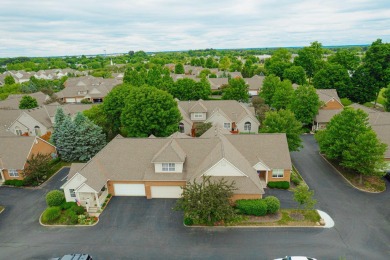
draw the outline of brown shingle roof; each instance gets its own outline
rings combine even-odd
[[[324,102],[325,103],[329,102],[330,100],[334,99],[340,103],[341,105],[341,101],[336,90],[337,89],[316,89],[317,94],[319,97],[320,101]]]
[[[23,169],[25,164],[31,148],[36,137],[29,137],[11,136],[9,137],[0,137],[0,168],[5,169]]]
[[[25,94],[21,94],[9,95],[8,98],[2,101],[0,101],[0,109],[19,109],[19,103],[23,96],[30,96],[36,99],[39,107],[40,106],[43,105],[43,104],[49,97],[45,94],[41,92],[35,92],[37,93]]]
[[[320,123],[326,123],[330,122],[331,119],[336,115],[342,112],[344,110],[342,109],[336,109],[328,110],[320,109],[314,119],[315,122]]]

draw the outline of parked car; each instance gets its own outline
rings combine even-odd
[[[278,258],[273,260],[317,260],[314,258],[303,256],[287,256],[283,258]]]
[[[91,256],[88,254],[68,254],[58,258],[53,258],[49,260],[93,260]]]

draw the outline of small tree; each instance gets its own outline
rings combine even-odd
[[[63,191],[59,190],[53,190],[49,192],[48,192],[46,196],[46,202],[49,207],[58,206],[60,206],[65,200],[65,196]]]
[[[184,74],[185,72],[184,67],[182,63],[177,63],[175,66],[175,74]]]
[[[4,83],[7,85],[10,85],[15,84],[15,80],[11,75],[7,75],[4,79]]]
[[[313,209],[315,205],[317,202],[316,200],[312,198],[314,194],[314,191],[312,190],[310,191],[308,186],[304,184],[301,184],[293,190],[293,199],[298,203],[300,207],[303,207],[307,209]]]
[[[24,95],[20,101],[19,106],[20,109],[29,109],[38,107],[38,103],[36,99],[30,96],[26,96],[28,95],[25,96]]]
[[[233,191],[236,190],[234,182],[230,183],[223,179],[216,181],[211,181],[210,176],[202,178],[200,181],[195,180],[191,183],[190,181],[183,189],[182,197],[177,202],[175,209],[184,211],[185,218],[191,219],[194,223],[212,225],[217,222],[222,221],[226,223],[233,221],[235,219],[236,215],[229,199],[233,196]]]
[[[49,171],[51,167],[50,163],[52,159],[50,154],[43,154],[39,153],[36,155],[32,155],[27,161],[27,165],[25,169],[23,171],[24,179],[25,183],[31,184],[32,182],[36,182],[36,184],[38,184],[43,181],[49,172]]]

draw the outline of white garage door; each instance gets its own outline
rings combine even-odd
[[[66,102],[69,103],[75,103],[76,101],[76,99],[74,98],[66,98]]]
[[[179,198],[181,197],[182,189],[180,186],[151,186],[151,194],[152,198]]]
[[[146,196],[144,184],[114,184],[115,196]]]

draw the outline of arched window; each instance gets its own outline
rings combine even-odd
[[[247,131],[251,131],[251,123],[249,122],[245,122],[244,126],[244,130]]]
[[[16,125],[15,130],[16,135],[17,135],[21,136],[22,134],[22,130],[18,127]]]
[[[41,136],[41,131],[39,126],[35,126],[34,129],[36,137],[37,136]]]
[[[184,124],[183,123],[179,123],[179,131],[180,133],[184,133]]]

